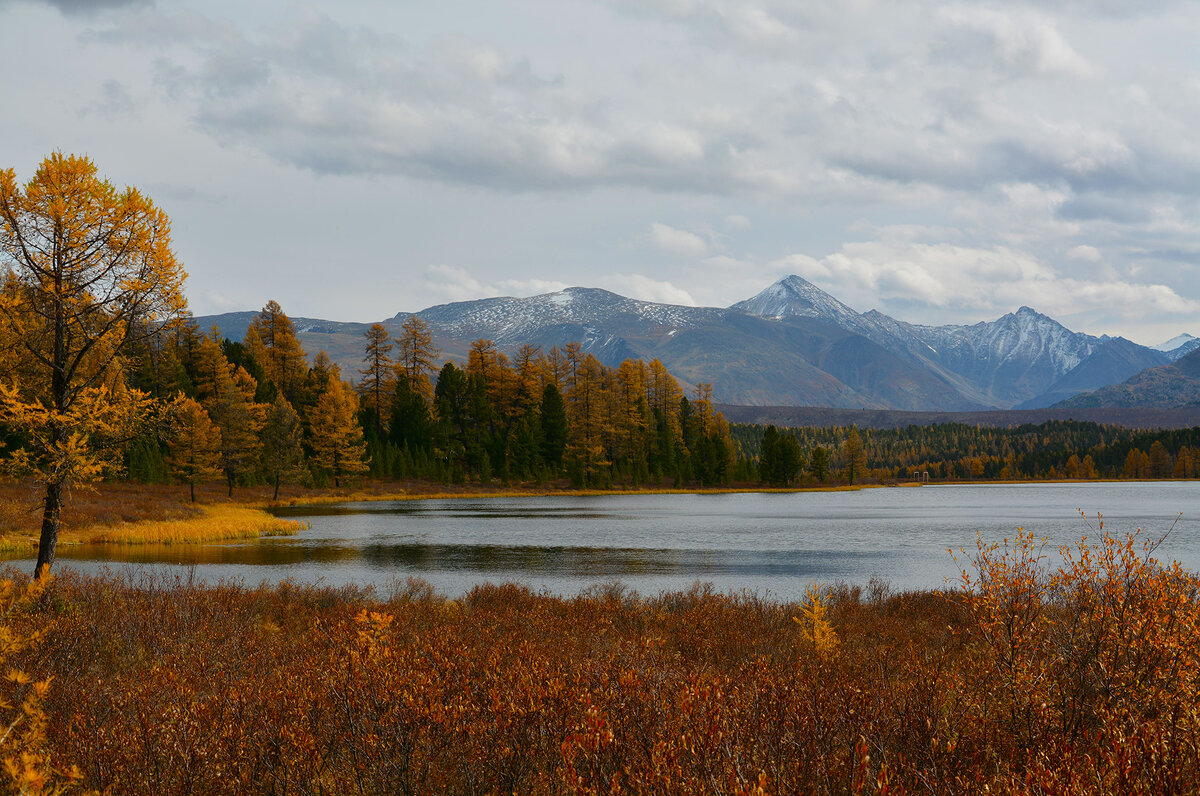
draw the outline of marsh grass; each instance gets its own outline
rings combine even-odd
[[[182,544],[293,535],[307,527],[305,522],[275,517],[261,509],[234,505],[211,505],[200,507],[200,515],[187,518],[123,522],[97,530],[86,529],[76,534],[80,539],[67,538],[68,542],[115,544]]]

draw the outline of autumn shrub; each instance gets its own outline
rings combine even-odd
[[[604,585],[567,599],[512,584],[481,586],[451,601],[420,581],[397,582],[382,598],[367,590],[291,584],[254,588],[150,576],[59,577],[32,611],[15,618],[14,633],[54,625],[38,646],[15,653],[14,664],[54,686],[44,695],[50,755],[79,763],[87,786],[116,793],[806,793],[1184,793],[1196,779],[1196,583],[1186,572],[1156,564],[1129,539],[1075,547],[1056,569],[1038,540],[1022,535],[1013,544],[978,549],[963,590],[894,593],[884,585],[816,587],[803,603],[789,604],[704,587],[648,597]]]

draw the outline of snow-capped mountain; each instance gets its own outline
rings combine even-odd
[[[605,290],[575,287],[526,298],[502,297],[437,305],[416,313],[429,327],[443,357],[464,360],[472,342],[483,337],[510,354],[527,344],[544,348],[578,341],[584,350],[612,367],[626,358],[658,359],[684,383],[711,382],[719,402],[746,404],[959,411],[982,408],[1009,408],[1020,404],[1040,406],[1123,379],[1173,356],[1125,341],[1077,333],[1026,306],[992,321],[969,325],[933,326],[903,322],[873,310],[861,314],[801,277],[790,276],[727,308],[681,306],[630,299]],[[302,342],[309,351],[324,350],[350,374],[361,366],[363,324],[296,318]],[[203,329],[215,322],[230,339],[242,339],[253,312],[197,319]],[[395,337],[412,313],[401,313],[383,322]]]
[[[1194,336],[1187,333],[1182,333],[1162,343],[1150,347],[1156,350],[1164,352],[1171,352],[1190,342],[1199,340]]]
[[[1151,348],[1163,352],[1173,361],[1181,358],[1200,348],[1200,338],[1187,333],[1183,333],[1173,338]]]
[[[845,329],[855,331],[870,336],[879,331],[861,315],[834,297],[797,275],[789,275],[772,284],[753,297],[731,305],[729,309],[766,318],[781,319],[797,317],[808,317],[828,322]]]
[[[546,328],[575,327],[585,330],[589,337],[606,337],[605,326],[617,322],[636,325],[646,330],[681,331],[718,318],[723,310],[654,303],[627,298],[603,289],[572,287],[557,292],[522,298],[502,297],[438,305],[416,313],[427,323],[450,335],[490,339],[502,347],[511,343],[519,345],[541,335]],[[399,313],[394,320],[404,321],[411,313]]]

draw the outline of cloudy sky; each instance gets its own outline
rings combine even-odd
[[[444,0],[436,3],[117,0],[0,0],[0,164],[26,179],[50,150],[88,154],[113,182],[142,187],[173,219],[176,250],[189,269],[188,296],[196,314],[258,308],[274,297],[291,315],[367,321],[452,300],[546,292],[570,285],[596,286],[648,300],[723,306],[747,297],[787,273],[802,275],[862,312],[874,308],[915,323],[975,322],[1029,305],[1083,332],[1120,334],[1147,345],[1200,327],[1200,20],[1193,4],[1137,0],[1045,0],[1035,3],[748,0]]]

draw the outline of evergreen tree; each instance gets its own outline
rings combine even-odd
[[[293,477],[300,471],[303,459],[301,420],[282,393],[278,393],[267,412],[262,432],[261,461],[263,472],[274,488],[273,500],[278,500],[280,484],[286,479]]]
[[[563,398],[556,384],[552,381],[548,381],[543,389],[540,414],[542,443],[541,454],[545,466],[555,473],[560,473],[568,436],[568,423]]]
[[[830,455],[829,450],[820,445],[812,449],[810,465],[810,472],[816,482],[823,483],[828,479]]]
[[[433,402],[433,387],[429,380],[435,370],[434,362],[439,352],[433,344],[433,337],[427,325],[418,316],[414,315],[408,318],[402,326],[402,331],[399,340],[399,352],[396,364],[397,372],[402,371],[408,378],[412,389],[419,393],[428,404]]]

